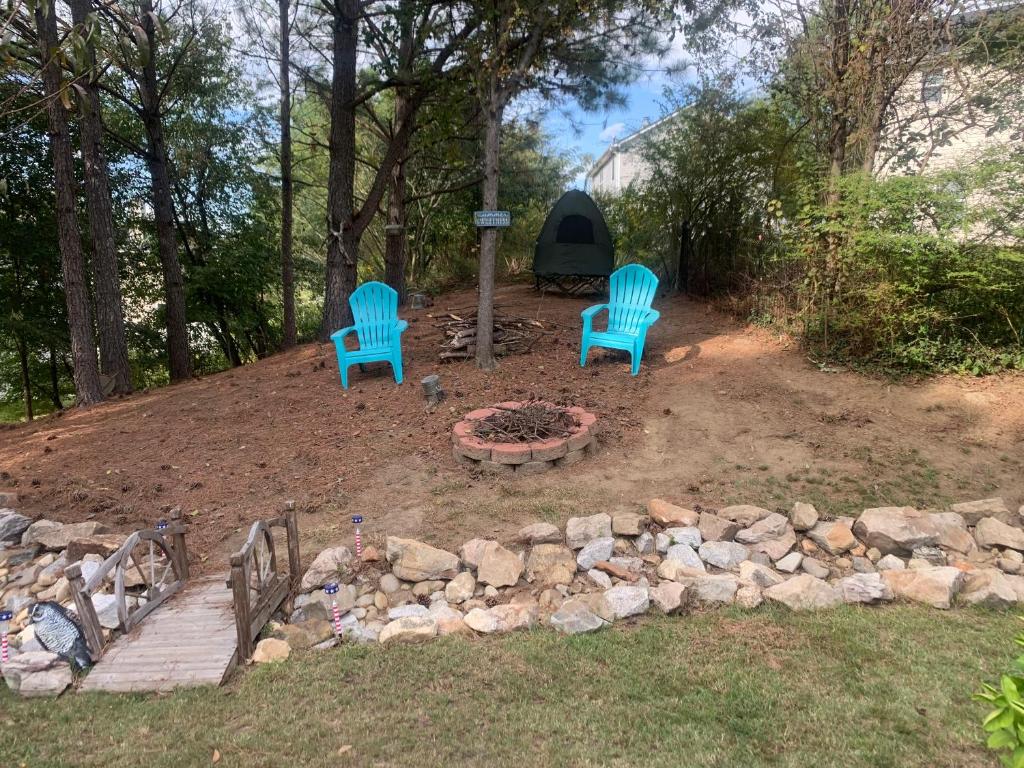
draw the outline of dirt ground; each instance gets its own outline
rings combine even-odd
[[[740,501],[787,510],[794,500],[811,500],[825,515],[855,512],[866,506],[909,505],[937,509],[951,502],[1000,495],[1014,506],[1024,502],[1024,375],[933,379],[923,383],[893,383],[852,373],[818,369],[789,342],[690,300],[665,297],[654,304],[663,314],[650,333],[642,373],[630,378],[627,359],[614,352],[593,352],[586,368],[578,367],[579,313],[591,300],[537,294],[527,286],[513,285],[498,290],[501,311],[542,320],[552,329],[527,354],[504,359],[495,374],[483,374],[471,363],[439,364],[437,356],[441,335],[433,315],[474,305],[472,291],[443,296],[430,309],[402,311],[411,324],[405,338],[406,383],[397,388],[383,364],[351,372],[351,390],[341,389],[332,347],[312,344],[240,369],[0,430],[0,485],[16,488],[26,513],[68,521],[99,519],[125,531],[151,523],[177,504],[190,515],[189,547],[208,568],[221,568],[254,519],[278,513],[286,499],[297,502],[305,551],[350,538],[349,515],[360,512],[370,541],[392,532],[452,547],[473,536],[506,536],[528,522],[634,508],[653,496],[709,508]],[[472,408],[533,395],[583,405],[599,415],[601,451],[581,464],[539,476],[510,479],[478,478],[454,463],[450,448],[450,426]],[[438,372],[449,398],[432,412],[425,409],[418,381]]]

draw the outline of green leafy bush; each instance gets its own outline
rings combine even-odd
[[[1002,764],[1008,768],[1024,768],[1024,653],[1015,659],[1014,664],[1017,673],[1008,673],[1001,676],[998,688],[989,684],[983,684],[983,690],[975,695],[975,699],[990,704],[993,708],[983,720],[983,728],[989,735],[986,742],[988,748],[998,752]],[[1015,637],[1014,642],[1024,649],[1024,631]]]

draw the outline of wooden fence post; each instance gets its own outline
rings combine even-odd
[[[180,576],[182,580],[188,579],[189,571],[188,557],[185,540],[185,524],[183,521],[183,514],[179,506],[171,510],[172,523],[175,525],[176,529],[172,536],[172,545],[175,557],[178,562]]]
[[[301,567],[298,529],[297,524],[297,514],[293,506],[285,512],[285,523],[287,535],[287,543],[289,567],[289,590],[292,595],[298,590],[301,573]]]
[[[254,651],[251,626],[248,579],[246,572],[246,558],[240,552],[231,556],[231,580],[238,646],[239,662],[251,657]]]
[[[94,660],[98,660],[103,648],[103,639],[102,630],[90,595],[86,593],[86,586],[81,570],[81,562],[76,562],[65,568],[65,575],[69,581],[80,623],[88,646]]]

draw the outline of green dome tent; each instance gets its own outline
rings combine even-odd
[[[557,201],[548,215],[536,241],[533,268],[538,288],[549,283],[569,293],[576,293],[603,288],[614,267],[614,246],[606,223],[594,200],[585,191],[569,190]]]

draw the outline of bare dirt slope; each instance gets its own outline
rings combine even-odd
[[[125,530],[150,523],[175,504],[191,515],[190,546],[212,565],[235,546],[253,518],[276,513],[287,498],[297,500],[307,548],[349,536],[348,515],[360,511],[371,539],[390,531],[454,546],[474,535],[507,535],[526,522],[632,507],[654,495],[711,507],[738,500],[784,509],[797,499],[813,500],[826,515],[887,503],[939,507],[948,502],[1001,494],[1012,504],[1024,503],[1024,375],[972,379],[940,378],[920,384],[895,384],[850,373],[820,371],[787,342],[736,321],[700,303],[675,298],[658,301],[663,319],[652,330],[641,375],[629,377],[627,360],[616,353],[593,353],[587,368],[578,367],[579,311],[591,301],[538,295],[525,286],[507,286],[497,292],[503,311],[546,321],[552,329],[528,354],[504,359],[496,373],[485,376],[470,363],[438,364],[440,334],[432,314],[473,306],[472,292],[444,296],[429,310],[406,311],[406,384],[396,388],[383,365],[351,373],[352,389],[341,390],[332,347],[311,345],[235,370],[0,431],[0,485],[14,485],[29,513],[65,520],[100,519]],[[569,469],[516,480],[472,477],[449,454],[451,424],[471,408],[530,395],[579,403],[598,413],[604,433],[601,454]],[[438,371],[450,398],[434,412],[425,411],[418,380]]]

